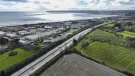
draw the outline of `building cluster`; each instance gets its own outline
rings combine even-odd
[[[70,35],[74,34],[77,31],[83,27],[87,26],[91,24],[92,20],[79,20],[77,21],[73,21],[57,22],[45,23],[35,24],[31,25],[33,24],[28,25],[16,26],[11,26],[1,27],[0,30],[1,30],[0,33],[0,38],[5,38],[9,40],[10,41],[14,40],[15,39],[19,39],[19,43],[23,44],[24,45],[30,44],[40,41],[42,41],[42,43],[52,43],[65,38]]]

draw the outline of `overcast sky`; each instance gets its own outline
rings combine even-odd
[[[0,11],[39,11],[54,10],[130,10],[135,9],[135,0],[0,0]]]

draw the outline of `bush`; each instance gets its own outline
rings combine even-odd
[[[125,38],[126,44],[127,46],[131,48],[135,48],[135,38],[127,37]]]
[[[11,52],[10,51],[9,56],[14,56],[18,54],[18,52]]]
[[[3,70],[1,71],[0,72],[0,76],[5,76],[5,72]]]
[[[81,48],[84,48],[88,46],[89,44],[90,43],[86,42],[81,44]]]

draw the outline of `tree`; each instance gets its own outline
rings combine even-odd
[[[126,36],[125,40],[128,47],[135,48],[135,38],[127,37]]]
[[[128,27],[129,26],[132,26],[132,23],[131,22],[127,22]]]
[[[3,69],[0,73],[0,76],[5,76],[5,73]]]
[[[4,38],[0,38],[0,44],[2,45],[6,45],[8,43],[8,39]]]
[[[89,44],[88,42],[84,42],[86,43],[82,43],[81,46],[83,48],[87,47]]]
[[[73,45],[76,46],[77,44],[77,40],[75,39],[73,39]]]
[[[22,44],[19,43],[19,39],[15,39],[11,41],[10,42],[10,48],[13,49],[18,47]]]
[[[5,45],[9,42],[8,39],[4,38],[0,38],[0,45]],[[0,48],[1,50],[2,48],[3,47]]]
[[[116,23],[113,27],[113,28],[116,27],[121,28],[123,26],[119,23]]]
[[[14,42],[18,44],[20,39],[15,39]]]

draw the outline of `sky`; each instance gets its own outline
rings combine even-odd
[[[0,11],[41,11],[56,10],[135,10],[135,0],[0,0]]]

